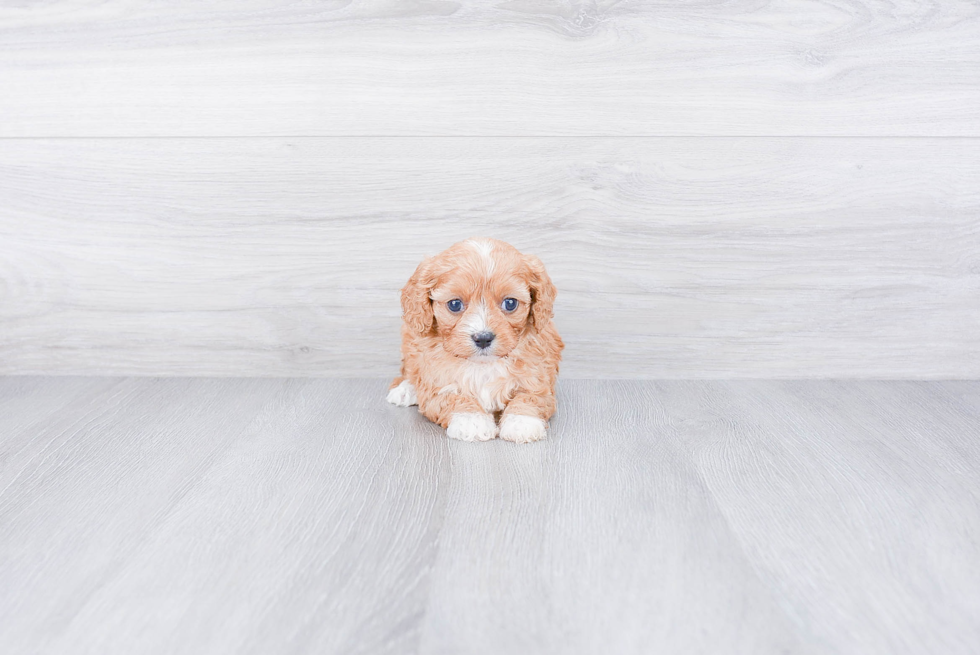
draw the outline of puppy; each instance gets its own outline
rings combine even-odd
[[[422,262],[402,290],[401,301],[403,311],[401,376],[394,379],[386,400],[401,407],[417,404],[423,416],[445,428],[450,437],[466,441],[485,441],[497,437],[520,444],[545,438],[548,421],[556,409],[555,386],[563,343],[552,321],[556,290],[540,260],[496,239],[481,238],[465,240]]]

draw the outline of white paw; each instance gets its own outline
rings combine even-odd
[[[543,439],[546,435],[547,423],[543,420],[533,416],[513,414],[505,414],[500,424],[499,435],[501,439],[517,443],[528,443]]]
[[[465,441],[487,441],[495,438],[497,434],[497,428],[492,416],[481,413],[454,413],[447,431],[449,437]]]
[[[388,402],[399,406],[406,407],[418,404],[415,388],[408,380],[403,380],[399,385],[389,390],[387,397]]]

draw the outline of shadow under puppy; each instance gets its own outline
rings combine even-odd
[[[467,441],[485,441],[497,437],[522,444],[545,438],[548,421],[556,409],[555,386],[563,343],[552,321],[556,290],[540,260],[496,239],[482,238],[465,240],[422,262],[402,290],[401,301],[403,310],[401,375],[393,381],[386,400],[401,407],[417,404],[422,415],[445,428],[450,437]]]

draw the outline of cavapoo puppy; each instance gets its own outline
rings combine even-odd
[[[417,404],[422,415],[447,429],[448,436],[465,441],[485,441],[497,437],[522,444],[545,438],[548,421],[556,409],[555,386],[563,343],[552,321],[556,290],[540,260],[496,239],[481,238],[465,240],[422,262],[402,290],[401,301],[403,311],[401,375],[393,381],[386,400],[401,407]]]

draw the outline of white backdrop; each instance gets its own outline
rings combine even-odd
[[[398,290],[421,258],[468,236],[496,236],[542,257],[558,286],[557,321],[567,345],[563,375],[575,377],[978,377],[980,362],[980,9],[967,3],[693,3],[375,2],[292,4],[241,2],[219,6],[142,2],[0,7],[0,373],[182,375],[394,375],[398,361]]]

